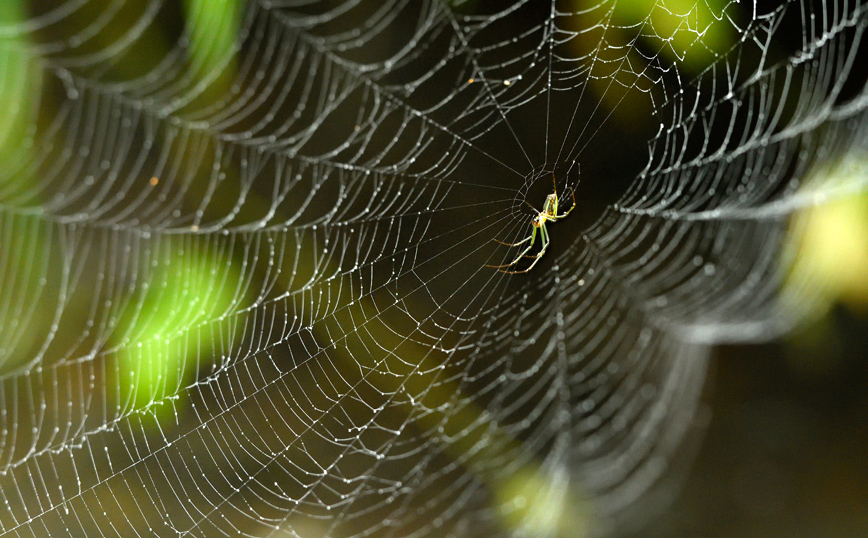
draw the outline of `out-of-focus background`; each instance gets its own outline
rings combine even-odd
[[[817,288],[819,298],[806,321],[779,339],[766,344],[718,346],[714,351],[714,366],[706,394],[709,428],[682,490],[669,509],[639,536],[770,537],[868,537],[868,304],[865,297],[868,278],[868,203],[863,195],[855,195],[797,213],[791,224],[791,238],[798,238],[793,274],[810,267],[811,285]]]
[[[278,6],[257,2],[261,17],[242,47],[234,47],[246,12],[242,2],[2,2],[2,73],[15,83],[0,84],[0,192],[5,210],[0,294],[12,314],[1,313],[4,380],[35,395],[30,402],[9,391],[2,395],[4,421],[8,409],[15,434],[4,429],[3,484],[24,483],[60,462],[68,489],[43,494],[38,484],[19,505],[61,514],[69,499],[85,499],[72,508],[84,515],[104,500],[69,492],[87,479],[119,508],[81,526],[107,534],[142,498],[147,506],[142,519],[165,523],[162,503],[172,508],[190,499],[184,488],[202,494],[195,525],[224,524],[222,509],[266,535],[254,514],[275,497],[277,523],[306,530],[305,537],[328,533],[334,518],[346,516],[344,533],[368,532],[384,519],[368,513],[369,505],[392,515],[393,494],[407,494],[409,507],[395,517],[394,533],[413,528],[434,535],[443,513],[448,523],[468,519],[507,534],[546,520],[539,534],[582,535],[584,512],[574,527],[538,493],[555,484],[541,463],[554,451],[545,412],[560,402],[546,390],[556,357],[573,361],[575,392],[591,394],[563,404],[577,425],[590,418],[580,444],[617,421],[601,411],[619,389],[618,368],[611,369],[613,389],[596,399],[592,393],[608,381],[581,385],[605,368],[587,361],[584,352],[617,368],[620,344],[656,358],[658,350],[631,324],[643,325],[643,316],[610,317],[610,327],[575,313],[609,306],[605,276],[596,295],[582,281],[573,288],[563,284],[567,312],[546,292],[561,288],[559,270],[573,277],[586,268],[579,248],[566,271],[552,266],[636,179],[647,160],[647,140],[659,129],[663,87],[702,76],[716,56],[739,41],[733,29],[743,22],[758,23],[757,13],[733,3],[621,1],[622,9],[586,20],[584,6],[563,2],[576,12],[562,22],[568,66],[562,67],[559,98],[568,103],[586,91],[590,101],[574,108],[593,117],[601,109],[607,117],[562,136],[576,147],[590,144],[580,167],[569,163],[560,184],[582,189],[570,225],[552,226],[553,247],[531,275],[506,277],[454,253],[459,272],[443,279],[440,254],[456,247],[482,259],[504,237],[473,221],[456,240],[450,234],[456,226],[517,208],[516,229],[530,230],[523,197],[540,201],[551,192],[550,172],[542,164],[522,179],[505,182],[503,172],[476,153],[454,169],[443,156],[466,149],[458,137],[430,144],[447,165],[423,171],[431,122],[453,121],[508,160],[518,153],[509,145],[515,137],[531,147],[548,138],[540,111],[566,123],[561,111],[521,77],[504,76],[494,84],[498,99],[514,99],[519,138],[489,112],[493,97],[472,74],[482,72],[460,54],[456,74],[445,69],[431,96],[441,91],[446,105],[428,104],[413,85],[427,73],[425,56],[405,71],[387,69],[360,53],[396,54],[405,39],[386,23],[373,39],[354,49],[353,32],[378,28],[341,19],[339,2]],[[789,333],[789,312],[775,317],[758,307],[758,324],[767,332],[743,337],[770,343],[717,345],[694,429],[705,431],[687,441],[694,443],[693,462],[673,461],[674,497],[660,513],[629,537],[847,538],[868,536],[868,198],[856,188],[829,197],[800,197],[802,184],[824,187],[826,178],[798,177],[790,189],[790,165],[775,163],[778,184],[744,206],[732,205],[758,222],[779,197],[799,202],[773,211],[793,212],[789,226],[780,225],[781,276],[777,258],[760,270],[751,266],[762,254],[730,237],[734,259],[713,259],[724,270],[729,260],[759,281],[781,282],[780,296],[800,309],[791,318],[803,320]],[[512,39],[527,24],[546,46],[546,20],[554,5],[543,2],[498,27],[500,3],[447,2],[455,14],[398,2],[407,21],[437,22],[446,34],[480,23],[473,10],[494,12],[495,29],[481,37],[472,49],[492,65],[487,73],[509,72],[515,57],[528,62],[526,73],[538,74],[545,62],[526,53],[537,46]],[[810,18],[797,10],[786,21],[798,24],[764,48],[762,60],[799,63],[791,57],[809,35],[799,24]],[[282,183],[289,168],[253,170],[244,145],[305,158],[295,183]],[[312,98],[303,83],[290,85],[276,113],[255,102],[264,80],[269,99],[280,99],[286,77],[269,75],[297,62],[300,80],[314,88]],[[357,85],[345,107],[334,111],[322,104],[335,97],[330,77],[332,68]],[[17,504],[0,514],[0,534],[38,520]],[[696,147],[729,131],[724,104],[713,130],[691,132]],[[409,114],[369,88],[419,99],[420,115]],[[570,327],[542,348],[537,337],[574,313],[584,326]],[[426,34],[421,41],[439,53],[450,54],[469,45]],[[469,298],[486,284],[497,308],[478,308],[496,322],[488,325]],[[690,25],[700,15],[729,10],[702,31],[707,50],[697,46],[697,27]],[[851,70],[844,103],[863,86],[868,65]],[[715,194],[685,209],[701,212],[742,179],[738,173]],[[347,53],[346,73],[310,51],[319,47],[338,58]],[[793,89],[784,118],[800,105],[820,107]],[[684,238],[647,239],[649,253],[666,249]],[[354,203],[378,202],[376,215],[356,218]],[[455,111],[480,113],[482,128],[449,116]],[[837,48],[817,64],[828,70],[848,55]],[[604,20],[606,45],[582,33]],[[860,155],[847,155],[856,165],[829,173],[865,174]],[[225,479],[213,493],[200,481],[208,472]],[[76,457],[87,461],[87,450],[107,457],[82,471]],[[832,85],[811,70],[805,77],[827,93]],[[70,365],[72,374],[42,378],[45,369]],[[165,520],[190,524],[187,504]],[[65,272],[83,275],[67,298]],[[536,96],[525,109],[508,88]],[[33,140],[47,134],[58,146],[43,150]],[[483,492],[457,501],[448,488]],[[384,173],[376,188],[358,170]],[[628,267],[638,254],[628,245],[621,249]],[[128,478],[144,489],[125,499]],[[142,256],[128,265],[114,265],[129,252]],[[44,70],[34,50],[58,63]],[[258,48],[290,43],[281,55]],[[663,313],[689,327],[676,307]],[[399,139],[385,157],[367,157]],[[265,464],[247,441],[261,441]],[[286,460],[280,484],[270,474]],[[820,3],[817,13],[834,13],[833,4]],[[866,185],[865,177],[854,177],[840,184]],[[392,404],[398,411],[383,419],[378,413]],[[486,336],[463,347],[465,334]],[[679,288],[682,276],[673,268],[672,288]],[[587,448],[588,462],[607,457]],[[317,224],[333,225],[337,232],[317,232]],[[360,11],[377,20],[377,5]],[[444,16],[469,15],[449,26]],[[53,529],[64,529],[63,514],[53,520]],[[133,34],[139,41],[118,57]],[[107,468],[120,487],[98,473]],[[324,368],[303,370],[295,360]],[[355,393],[372,376],[367,394]],[[287,514],[311,516],[300,524]],[[346,448],[356,459],[333,455]],[[167,469],[189,472],[177,480]],[[485,121],[502,128],[489,135]],[[503,470],[520,459],[517,473]]]
[[[715,349],[715,363],[706,398],[709,423],[707,433],[681,491],[671,506],[636,536],[660,538],[679,537],[759,538],[812,537],[844,538],[868,536],[868,350],[868,326],[864,313],[838,305],[825,317],[774,343],[749,346],[726,346]]]

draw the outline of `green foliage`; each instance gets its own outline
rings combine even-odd
[[[27,187],[23,164],[28,163],[33,143],[33,128],[37,114],[36,103],[32,97],[38,94],[38,82],[29,60],[29,43],[23,29],[19,31],[14,25],[24,20],[22,0],[10,0],[0,3],[0,22],[6,30],[0,34],[0,100],[3,104],[3,116],[0,122],[0,198],[7,200],[12,196],[10,191],[15,192]]]

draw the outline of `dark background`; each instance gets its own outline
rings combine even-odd
[[[868,361],[868,318],[864,313],[837,306],[826,318],[813,321],[783,339],[764,345],[716,347],[713,372],[705,393],[710,413],[709,427],[687,479],[673,505],[636,536],[653,537],[868,537]]]

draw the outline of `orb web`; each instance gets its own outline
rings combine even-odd
[[[0,135],[0,536],[562,536],[616,534],[652,513],[673,492],[701,428],[700,403],[710,346],[719,342],[768,339],[798,320],[800,300],[781,301],[784,233],[794,210],[864,186],[866,9],[862,2],[786,2],[773,6],[727,2],[578,2],[316,1],[186,2],[79,1],[7,4],[0,27],[0,92],[5,121]],[[495,241],[516,242],[531,233],[531,220],[552,190],[552,176],[563,205],[574,190],[577,209],[566,219],[549,223],[551,242],[545,255],[529,273],[509,276],[485,266],[508,263],[516,251]],[[838,181],[827,171],[843,165],[856,170]],[[808,283],[795,296],[811,296]]]

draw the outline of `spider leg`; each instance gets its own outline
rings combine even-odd
[[[555,215],[551,217],[550,216],[551,220],[557,220],[563,218],[564,218],[575,208],[576,204],[575,191],[571,188],[570,188],[572,196],[572,204],[571,208],[561,215]]]
[[[523,240],[516,243],[509,243],[494,239],[493,240],[503,245],[513,247],[518,246],[526,242],[531,239],[532,236],[529,236],[524,239]]]
[[[534,260],[533,260],[528,268],[523,271],[514,271],[517,273],[526,273],[532,269],[542,258],[542,255],[546,253],[546,249],[549,245],[549,235],[544,226],[542,234],[543,247],[536,256],[533,256]]]
[[[512,271],[500,270],[500,272],[507,274],[518,274],[527,273],[533,267],[532,263],[531,266],[523,270],[516,271]]]
[[[501,272],[509,274],[517,274],[526,273],[530,271],[537,264],[541,257],[537,256],[529,256],[535,259],[533,261],[526,269],[517,271],[508,271],[500,270]]]
[[[545,252],[546,249],[549,243],[548,234],[546,229],[544,225],[540,227],[541,231],[540,235],[541,235],[542,248],[537,255],[529,256],[523,256],[529,258],[533,258],[534,260],[526,269],[517,271],[507,271],[501,270],[501,272],[508,274],[517,274],[526,273],[530,271],[536,264]]]
[[[529,240],[531,240],[533,236],[529,236],[524,239],[516,243],[509,243],[501,241],[497,239],[492,239],[495,241],[503,245],[513,247],[518,246],[524,243]],[[529,202],[525,201],[525,202],[530,208],[534,210],[534,213],[539,213]]]
[[[527,239],[530,239],[530,243],[511,263],[502,265],[485,265],[488,267],[501,269],[500,268],[510,267],[518,263],[533,246],[534,244],[537,232],[537,228],[534,225],[532,235]]]
[[[535,255],[530,255],[524,256],[527,258],[533,258],[538,259],[542,257],[546,251],[549,244],[549,236],[545,225],[540,227],[541,231],[541,248],[539,252]],[[535,260],[532,265],[536,263]]]
[[[485,265],[488,267],[501,269],[500,268],[510,267],[518,263],[532,247],[532,243],[528,247],[521,252],[513,261],[508,264],[500,265]]]
[[[527,272],[531,270],[537,264],[540,259],[538,256],[533,262],[532,262],[528,268],[520,272]]]

